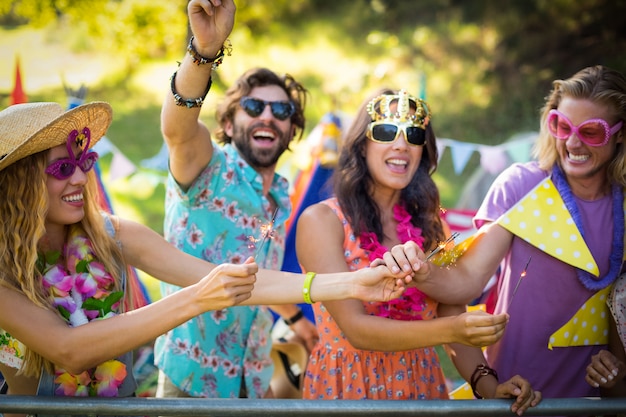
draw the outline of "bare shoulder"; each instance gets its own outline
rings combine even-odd
[[[308,207],[303,211],[298,220],[296,232],[296,239],[299,244],[322,244],[327,248],[334,244],[335,241],[338,245],[342,244],[344,237],[344,228],[339,218],[332,208],[325,204],[318,203]]]
[[[320,203],[316,203],[306,208],[301,214],[299,218],[298,223],[314,223],[322,221],[324,222],[329,221],[333,221],[339,222],[339,219],[334,211],[326,204]]]

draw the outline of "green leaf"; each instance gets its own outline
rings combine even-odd
[[[70,320],[70,313],[68,310],[61,306],[58,306],[58,310],[64,319],[68,321]]]
[[[88,265],[91,262],[83,259],[77,263],[76,268],[77,273],[87,273],[88,271]]]
[[[92,297],[85,300],[82,305],[83,309],[88,310],[102,310],[106,305],[104,301]]]
[[[123,297],[123,293],[122,291],[118,291],[112,293],[103,300],[105,301],[107,308],[107,310],[105,314],[112,311],[111,307]]]
[[[102,299],[98,299],[91,297],[84,301],[83,302],[83,308],[86,310],[95,310],[100,312],[100,317],[104,316],[112,311],[112,306],[117,302],[123,297],[123,291],[118,291],[110,294],[106,297]]]
[[[59,251],[47,251],[45,255],[46,263],[50,265],[53,265],[57,263],[60,256],[61,256],[61,252]]]

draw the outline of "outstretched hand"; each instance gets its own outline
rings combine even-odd
[[[539,404],[542,398],[541,392],[533,390],[529,381],[516,374],[515,376],[497,386],[495,396],[494,398],[515,398],[515,400],[511,407],[511,411],[521,416],[529,407],[533,407]]]
[[[191,0],[188,5],[188,14],[191,30],[194,35],[196,48],[201,55],[208,57],[213,57],[221,48],[233,29],[236,7],[233,0]]]
[[[407,241],[406,243],[393,246],[392,248],[383,255],[383,259],[377,259],[372,262],[371,266],[386,265],[393,274],[404,274],[407,284],[412,280],[418,283],[426,279],[430,272],[429,264],[425,260],[426,257],[424,253],[416,243],[412,241]]]
[[[477,311],[465,312],[459,315],[454,318],[455,333],[459,339],[457,342],[466,345],[476,347],[482,347],[491,345],[497,342],[503,335],[510,316],[506,314],[492,315],[478,309]]]
[[[196,293],[201,303],[203,311],[218,310],[236,305],[250,298],[256,279],[256,273],[258,270],[258,266],[251,257],[243,264],[221,264],[217,266],[207,275],[195,285],[197,289]]]
[[[405,281],[398,274],[394,274],[384,265],[367,268],[364,268],[354,272],[357,277],[354,288],[353,298],[359,299],[363,301],[389,301],[401,296],[405,289]]]

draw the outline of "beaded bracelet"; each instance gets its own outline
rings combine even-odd
[[[212,79],[210,76],[206,88],[202,97],[191,99],[183,99],[180,95],[176,90],[175,85],[175,80],[177,72],[176,70],[171,77],[171,91],[173,95],[176,105],[181,106],[186,106],[187,108],[200,107],[203,105],[204,100],[209,92],[212,85]]]
[[[232,45],[229,39],[226,39],[223,45],[220,49],[217,54],[214,58],[207,58],[199,54],[195,48],[193,44],[194,36],[191,36],[187,49],[188,52],[192,58],[193,62],[197,65],[203,65],[208,63],[212,64],[210,69],[215,70],[222,64],[225,53],[229,56],[231,56],[232,49]]]
[[[493,375],[499,383],[497,372],[485,364],[481,363],[476,368],[472,374],[470,380],[470,385],[475,398],[480,399],[484,398],[477,392],[477,384],[480,379],[485,376],[489,375]]]
[[[316,275],[316,273],[312,272],[307,272],[303,287],[303,294],[304,302],[308,304],[313,304],[313,302],[311,296],[311,287],[313,279]]]

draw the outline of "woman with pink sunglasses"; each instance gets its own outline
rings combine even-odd
[[[593,397],[611,393],[625,395],[626,361],[624,347],[618,337],[607,302],[614,306],[622,337],[626,326],[623,285],[614,287],[624,279],[624,188],[626,184],[626,156],[623,125],[626,118],[626,78],[620,72],[601,66],[584,68],[569,79],[555,80],[542,112],[540,133],[533,151],[537,161],[512,165],[496,179],[473,221],[479,230],[467,252],[447,269],[423,262],[424,257],[415,245],[396,246],[386,264],[409,269],[414,265],[414,279],[420,289],[433,296],[451,302],[461,302],[477,288],[482,288],[491,275],[499,268],[495,313],[507,312],[510,316],[507,331],[499,341],[485,350],[489,364],[504,379],[521,371],[546,398]]]

